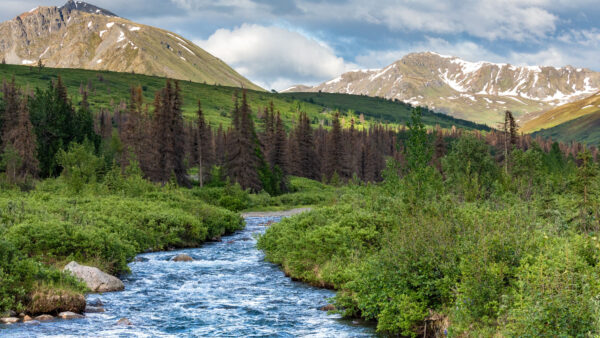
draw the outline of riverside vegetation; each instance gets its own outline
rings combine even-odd
[[[406,336],[445,334],[457,336],[597,336],[600,332],[600,286],[599,277],[600,243],[598,238],[600,206],[598,167],[589,150],[583,148],[576,157],[564,155],[556,142],[547,152],[535,143],[526,150],[519,147],[516,135],[507,128],[505,143],[492,146],[476,135],[464,135],[451,142],[437,168],[431,155],[440,150],[420,126],[417,118],[411,126],[403,162],[389,160],[382,184],[352,184],[335,204],[274,224],[257,243],[267,253],[267,259],[281,265],[288,275],[312,284],[339,290],[334,302],[343,315],[377,321],[378,332]]]
[[[314,129],[307,114],[299,113],[295,123],[287,128],[272,103],[254,117],[246,92],[234,97],[230,128],[214,130],[206,121],[199,103],[194,123],[184,122],[180,84],[169,81],[156,93],[152,112],[144,101],[142,87],[131,87],[129,101],[117,114],[92,113],[85,90],[78,105],[74,105],[60,76],[45,89],[23,92],[15,82],[4,82],[0,111],[2,126],[2,165],[0,203],[0,311],[12,310],[40,314],[39,295],[78,296],[85,287],[59,269],[72,259],[114,274],[127,273],[127,264],[139,252],[196,246],[243,227],[239,211],[249,209],[273,209],[310,205],[323,207],[273,225],[258,242],[267,259],[282,266],[287,275],[315,285],[337,289],[336,305],[344,315],[377,321],[378,330],[385,334],[415,336],[446,332],[451,335],[600,335],[597,268],[600,246],[597,238],[599,213],[597,149],[576,143],[564,144],[519,135],[509,111],[502,131],[481,132],[423,126],[421,109],[414,109],[406,129],[360,122],[334,113],[329,127]]]

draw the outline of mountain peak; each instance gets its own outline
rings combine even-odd
[[[60,6],[60,10],[73,11],[79,11],[94,14],[103,15],[107,16],[118,17],[117,15],[109,11],[91,4],[84,2],[80,1],[68,0],[66,4],[61,7]]]
[[[0,59],[4,59],[8,64],[35,65],[40,61],[48,67],[63,68],[77,68],[129,72],[200,82],[262,90],[223,62],[191,42],[175,34],[162,29],[136,23],[118,16],[111,12],[88,3],[70,0],[61,7],[38,7],[13,19],[0,24]]]
[[[318,91],[383,97],[389,99],[399,100],[416,105],[422,105],[461,118],[483,123],[494,124],[502,119],[506,110],[512,110],[518,118],[526,113],[542,111],[586,97],[600,90],[600,73],[581,68],[565,67],[559,68],[548,66],[516,66],[506,63],[495,63],[483,61],[473,62],[464,60],[458,57],[444,55],[432,52],[422,52],[407,54],[399,60],[382,69],[347,72],[334,79],[308,89],[299,87],[292,88],[287,91]]]

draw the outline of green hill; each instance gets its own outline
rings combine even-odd
[[[145,102],[151,105],[156,91],[165,86],[165,78],[137,74],[90,70],[57,68],[44,68],[40,70],[35,67],[12,65],[0,65],[0,81],[9,80],[14,76],[17,83],[24,88],[34,89],[38,87],[45,88],[60,75],[68,90],[70,96],[75,104],[80,103],[82,90],[88,91],[90,107],[94,110],[107,109],[111,111],[125,107],[129,96],[130,86],[142,86]],[[339,110],[345,113],[350,110],[358,114],[363,113],[368,123],[376,122],[404,124],[410,116],[410,106],[403,103],[389,101],[384,99],[349,95],[317,93],[304,93],[282,94],[259,91],[248,90],[248,95],[251,106],[255,112],[268,106],[272,100],[276,109],[280,111],[285,122],[289,126],[296,119],[298,111],[305,111],[315,123],[324,120],[331,120],[331,111]],[[202,106],[208,121],[214,126],[229,124],[229,112],[234,108],[233,97],[240,88],[204,84],[186,81],[180,81],[184,102],[184,116],[190,120],[194,118],[198,100],[202,100]],[[485,130],[490,128],[442,114],[425,111],[423,118],[425,123],[431,126],[438,125],[448,128],[454,125],[460,128]]]
[[[539,135],[543,137],[549,137],[556,141],[568,142],[573,141],[584,143],[588,145],[600,146],[600,111],[593,112],[595,113],[585,115],[558,125],[548,129],[543,129],[537,132],[533,133],[534,137]]]
[[[405,124],[409,121],[412,106],[401,101],[396,101],[380,98],[361,95],[357,95],[330,93],[324,93],[297,92],[293,93],[284,93],[280,96],[294,100],[302,101],[306,103],[320,106],[324,108],[338,110],[344,112],[351,110],[357,116],[363,114],[366,120],[382,121],[395,124]],[[425,124],[431,126],[439,125],[443,128],[450,128],[453,126],[469,129],[490,130],[488,126],[464,120],[458,119],[448,115],[432,111],[424,108],[422,119]]]

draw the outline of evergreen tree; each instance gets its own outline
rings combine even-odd
[[[432,155],[432,149],[428,135],[424,125],[422,122],[422,114],[421,107],[418,107],[412,110],[411,119],[408,123],[408,133],[406,141],[405,152],[407,165],[406,168],[409,171],[420,170],[427,167]]]
[[[34,127],[38,146],[37,150],[40,167],[40,177],[57,176],[61,170],[56,161],[56,155],[59,150],[64,149],[73,141],[80,143],[86,139],[96,141],[96,135],[93,126],[93,119],[89,111],[83,109],[76,113],[67,95],[67,91],[59,75],[57,83],[51,83],[46,90],[36,89],[36,94],[29,102],[29,110],[31,114],[31,121]]]
[[[268,156],[268,160],[275,184],[277,184],[277,193],[282,193],[287,191],[287,177],[289,173],[289,169],[287,149],[287,137],[280,114],[278,111],[274,121],[275,127],[271,142],[270,149]]]
[[[321,177],[320,170],[321,166],[319,157],[316,151],[312,127],[311,128],[310,120],[305,112],[301,112],[299,118],[298,123],[294,131],[294,136],[293,143],[295,144],[294,155],[298,175],[311,179],[317,180]]]
[[[20,99],[21,93],[15,82],[14,75],[11,82],[3,81],[2,91],[3,95],[3,103],[1,109],[1,118],[0,122],[2,127],[1,131],[2,131],[1,137],[4,145],[6,143],[6,139],[9,133],[15,128],[18,121],[20,105]]]
[[[200,101],[198,101],[197,121],[196,140],[196,147],[195,152],[196,156],[195,161],[198,166],[199,171],[198,176],[200,186],[203,186],[210,173],[210,170],[214,162],[214,153],[212,143],[212,132],[210,127],[205,120]]]
[[[134,161],[138,162],[141,169],[148,177],[150,164],[148,160],[153,160],[143,155],[145,152],[152,151],[146,147],[146,133],[144,128],[146,125],[142,111],[143,99],[141,87],[130,87],[130,100],[125,121],[121,130],[121,139],[124,149],[124,155],[121,159],[121,166],[124,168]]]
[[[170,80],[167,80],[165,88],[160,91],[155,101],[155,107],[153,129],[153,137],[156,148],[156,153],[157,159],[155,163],[155,170],[154,179],[160,182],[167,183],[173,176],[179,185],[189,186],[186,170],[184,165],[185,149],[185,141],[183,121],[181,106],[181,95],[178,81],[175,81],[175,86],[174,88]]]
[[[345,180],[350,179],[350,172],[349,159],[347,154],[339,118],[339,112],[336,112],[332,121],[332,128],[328,135],[326,151],[327,151],[326,157],[325,172],[326,177],[331,179],[336,172],[340,179]]]
[[[233,125],[227,136],[227,152],[225,161],[227,176],[234,182],[238,183],[244,189],[250,189],[253,191],[260,191],[262,187],[258,171],[261,166],[261,160],[259,156],[260,148],[257,148],[257,141],[251,114],[250,108],[247,102],[246,92],[243,91],[241,107],[236,101],[232,119]]]

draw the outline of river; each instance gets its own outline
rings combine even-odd
[[[0,336],[21,337],[46,336],[136,336],[145,337],[166,336],[289,337],[303,336],[322,337],[366,337],[375,335],[372,327],[354,323],[318,309],[328,303],[328,299],[334,296],[334,291],[315,288],[289,279],[274,265],[264,261],[264,254],[256,248],[255,236],[264,232],[266,223],[280,221],[280,216],[246,217],[246,228],[230,236],[224,237],[222,242],[207,243],[200,248],[138,255],[138,261],[130,263],[131,274],[124,277],[125,291],[101,294],[91,294],[87,296],[88,303],[99,299],[104,303],[105,313],[88,313],[84,319],[60,320],[38,324],[23,323],[0,328]],[[183,252],[194,258],[194,262],[172,262],[172,257]],[[117,320],[126,317],[134,324],[130,326],[116,325]]]

